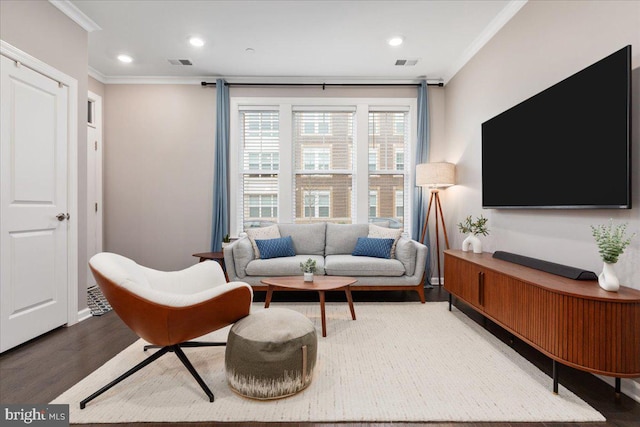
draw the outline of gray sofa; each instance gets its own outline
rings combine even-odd
[[[316,275],[330,275],[354,277],[359,280],[352,286],[352,290],[413,290],[419,293],[421,301],[425,302],[423,282],[427,256],[427,246],[406,237],[400,237],[395,246],[395,256],[390,259],[351,255],[359,237],[367,237],[369,233],[369,224],[348,224],[317,223],[313,224],[277,224],[281,237],[291,236],[296,256],[265,259],[256,259],[250,239],[245,235],[224,248],[224,258],[229,281],[243,281],[249,283],[255,290],[260,291],[268,288],[260,281],[266,277],[281,276],[301,276],[300,263],[311,258],[317,261]]]

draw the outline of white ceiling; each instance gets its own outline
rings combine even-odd
[[[93,76],[106,83],[142,80],[151,78],[190,79],[223,77],[230,81],[284,82],[408,82],[426,78],[430,81],[448,81],[522,6],[527,0],[358,1],[308,0],[289,1],[145,0],[49,0],[87,29],[100,28],[89,32],[89,65]],[[203,48],[189,46],[188,37],[196,35],[207,41]],[[390,47],[386,40],[395,35],[402,35],[406,41],[399,47]],[[416,66],[395,66],[396,59],[418,59]],[[135,58],[131,64],[120,63],[115,57],[123,52]],[[193,66],[170,65],[168,59],[190,59]],[[253,53],[246,52],[247,47],[253,49]]]

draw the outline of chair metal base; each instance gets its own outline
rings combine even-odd
[[[181,348],[186,348],[212,346],[225,346],[226,342],[203,342],[190,341],[168,346],[163,346],[150,345],[144,346],[144,352],[151,348],[158,348],[158,351],[129,370],[85,399],[80,402],[80,409],[84,409],[87,403],[105,392],[117,384],[162,356],[168,352],[174,352],[183,364],[196,380],[208,397],[210,402],[214,402],[214,395],[204,381],[200,376],[184,353]]]

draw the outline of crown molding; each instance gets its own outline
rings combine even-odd
[[[102,28],[90,18],[79,9],[72,3],[68,0],[49,0],[50,3],[57,8],[89,33],[95,31],[101,30]]]
[[[511,0],[503,9],[489,24],[485,29],[471,44],[463,53],[445,75],[444,80],[445,85],[449,82],[502,27],[529,1],[527,0]]]
[[[107,82],[108,78],[103,74],[94,68],[90,66],[88,68],[88,75],[103,84],[107,84]]]
[[[95,72],[99,74],[102,78],[101,82],[104,84],[147,84],[160,85],[164,84],[169,85],[201,85],[201,81],[215,79],[221,77],[201,76],[191,76],[187,77],[181,76],[105,76],[94,69]]]

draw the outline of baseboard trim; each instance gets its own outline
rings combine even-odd
[[[640,403],[640,383],[639,383],[633,379],[621,378],[621,392],[637,402]],[[594,374],[599,378],[613,387],[615,387],[615,379],[612,377],[605,376]]]
[[[88,307],[78,312],[78,322],[85,320],[91,317],[92,317],[91,311]]]

